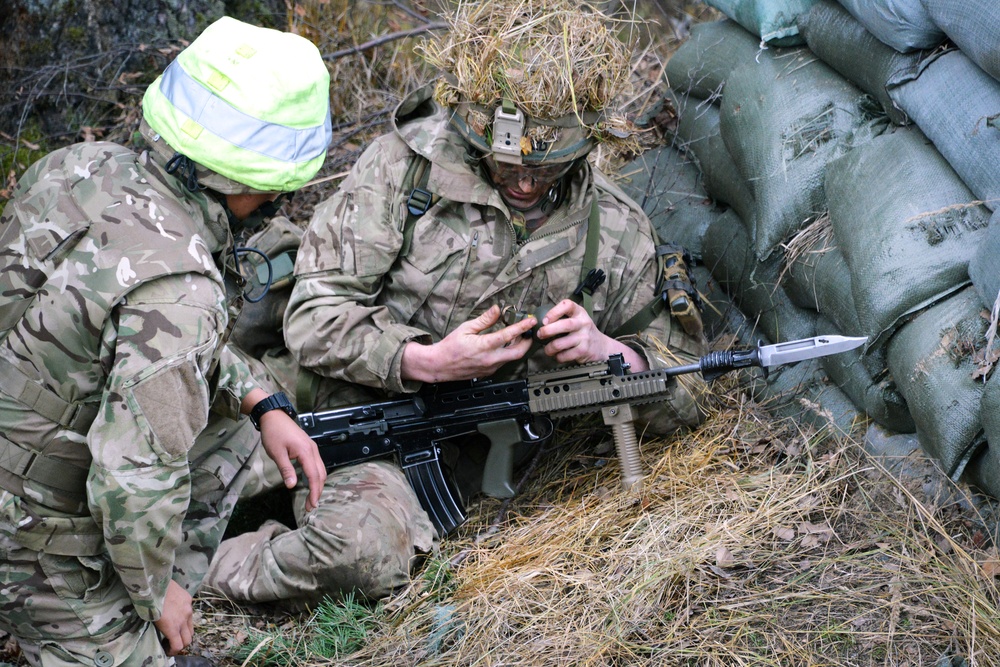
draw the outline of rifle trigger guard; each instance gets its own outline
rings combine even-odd
[[[522,439],[522,443],[532,443],[546,440],[551,436],[554,431],[554,426],[552,420],[547,417],[538,415],[535,419],[526,422],[522,424],[522,429],[525,435],[527,435],[527,439]],[[532,426],[544,425],[545,432],[541,434],[536,434]]]

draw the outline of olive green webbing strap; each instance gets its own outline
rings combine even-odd
[[[62,460],[50,457],[0,436],[0,467],[18,477],[60,490],[77,498],[79,503],[86,500],[85,485],[89,470]]]
[[[308,369],[300,367],[295,390],[295,408],[297,412],[309,412],[314,410],[318,392],[321,380],[321,376]]]
[[[611,334],[611,338],[618,338],[623,336],[636,334],[643,330],[656,319],[663,310],[665,306],[663,299],[657,296],[648,304],[619,327]]]
[[[96,417],[99,409],[97,404],[67,401],[27,376],[15,364],[0,356],[0,385],[3,393],[45,418],[77,433],[83,434],[87,432],[91,424]]]
[[[48,420],[77,433],[86,433],[98,412],[98,405],[67,401],[26,376],[19,368],[0,356],[0,385],[4,394]],[[80,501],[85,500],[85,486],[88,470],[65,461],[49,457],[30,448],[0,436],[0,467],[16,476],[48,486],[78,497]]]
[[[433,194],[426,189],[430,175],[430,161],[418,154],[408,167],[400,188],[403,193],[409,191],[405,204],[407,213],[403,228],[403,240],[400,251],[400,255],[406,255],[411,248],[415,221],[440,200],[440,196]]]
[[[588,223],[585,252],[581,274],[581,286],[592,270],[596,269],[600,238],[600,212],[596,192],[591,207]],[[581,304],[593,319],[593,299],[591,290],[583,289],[580,293]]]

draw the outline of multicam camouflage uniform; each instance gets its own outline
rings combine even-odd
[[[466,143],[449,125],[447,114],[421,91],[402,105],[395,132],[376,140],[361,157],[337,194],[317,208],[298,254],[295,285],[285,320],[285,339],[302,366],[333,380],[395,392],[414,392],[419,384],[401,379],[401,353],[406,342],[432,343],[495,304],[529,313],[569,297],[581,279],[587,224],[594,196],[598,197],[601,236],[597,262],[608,282],[593,295],[594,319],[601,331],[612,332],[653,299],[657,273],[651,225],[640,209],[598,172],[586,166],[572,179],[567,199],[535,233],[523,241],[516,238],[511,213],[495,189],[466,160]],[[273,525],[223,544],[204,583],[242,601],[316,601],[321,595],[357,589],[372,597],[382,597],[407,580],[407,563],[430,546],[434,531],[398,467],[368,463],[331,472],[320,508],[301,519],[295,532]],[[706,351],[703,337],[691,337],[665,312],[631,342],[641,348],[652,368],[691,362]],[[665,434],[700,420],[694,397],[700,390],[700,380],[688,375],[668,402],[646,408],[641,414],[652,430]],[[403,185],[416,152],[431,161],[428,189],[442,199],[415,222],[409,252],[402,253],[408,192]],[[557,365],[540,351],[519,363],[507,365],[499,375],[510,378]]]
[[[47,665],[169,664],[151,621],[160,617],[167,585],[172,578],[193,593],[216,548],[245,475],[245,462],[259,438],[246,419],[237,424],[240,402],[255,385],[248,368],[224,346],[231,309],[216,260],[232,241],[224,208],[204,193],[192,194],[150,158],[109,143],[89,143],[55,151],[26,172],[0,220],[0,320],[0,587],[0,626],[14,635],[31,663]]]

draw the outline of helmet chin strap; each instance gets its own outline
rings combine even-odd
[[[230,228],[235,237],[245,230],[252,231],[256,230],[277,213],[285,201],[290,201],[294,193],[284,192],[272,201],[267,201],[262,204],[242,220],[236,217],[226,202],[224,194],[219,196],[229,221]],[[230,251],[233,257],[237,275],[243,277],[241,265],[241,256],[255,254],[261,257],[267,269],[267,277],[258,296],[252,296],[253,286],[249,287],[242,296],[249,302],[255,303],[260,301],[268,294],[273,278],[273,268],[267,255],[258,249],[251,247],[234,245]]]

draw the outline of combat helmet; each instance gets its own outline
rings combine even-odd
[[[321,169],[332,135],[329,97],[330,75],[318,50],[308,39],[290,33],[254,26],[226,16],[212,23],[180,54],[148,88],[142,101],[143,119],[140,130],[150,147],[159,154],[172,172],[180,172],[191,190],[202,186],[223,194],[291,192],[306,184]]]
[[[451,124],[474,149],[500,162],[528,166],[578,161],[603,142],[615,153],[637,148],[633,125],[612,106],[629,87],[632,49],[615,34],[616,22],[598,10],[573,0],[483,0],[463,3],[448,17],[449,31],[422,46],[425,58],[443,73],[435,88],[435,101],[452,109]]]

